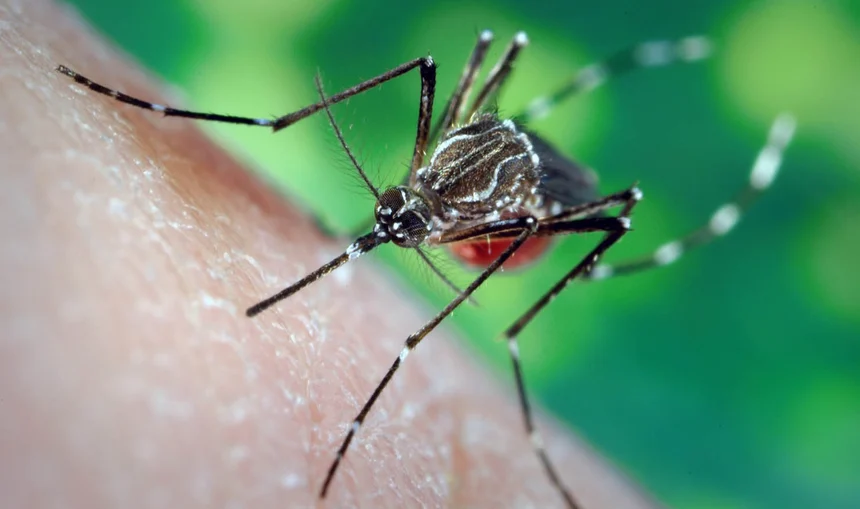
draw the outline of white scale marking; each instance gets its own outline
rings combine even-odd
[[[518,140],[525,145],[526,153],[511,156],[502,161],[496,166],[491,184],[481,192],[475,192],[465,199],[468,204],[485,200],[490,197],[494,193],[498,186],[500,172],[503,166],[516,159],[522,158],[524,155],[528,155],[532,163],[535,167],[539,166],[540,162],[539,156],[534,152],[531,142],[527,135],[518,131],[513,121],[509,119],[505,119],[501,124],[512,133],[515,134]],[[482,161],[495,155],[500,149],[493,151],[472,166],[473,169],[477,169]],[[495,140],[481,146],[478,150],[482,149],[483,147],[495,142]],[[461,179],[466,174],[464,173],[460,175]]]
[[[593,268],[590,274],[590,278],[596,280],[607,279],[613,275],[613,268],[609,265],[604,264],[600,264]]]
[[[151,104],[151,109],[155,111],[161,112],[165,112],[167,108],[165,106],[158,104],[153,104],[155,103]]]
[[[792,137],[796,128],[796,120],[791,114],[783,113],[777,117],[772,126],[769,135],[769,139],[772,144],[784,147],[788,144]]]
[[[437,146],[431,158],[430,165],[431,167],[435,166],[435,162],[439,155],[447,151],[452,144],[460,141],[464,141],[485,134],[489,134],[507,126],[499,125],[484,133],[470,134],[457,134],[445,140]],[[452,164],[457,163],[460,159],[457,161],[452,162]]]
[[[683,245],[678,241],[674,241],[663,245],[654,252],[654,262],[659,265],[667,265],[672,263],[678,259],[683,253]]]
[[[508,343],[508,347],[510,354],[513,359],[518,360],[520,355],[518,345],[514,338],[510,338],[507,343]]]
[[[552,103],[548,97],[539,97],[531,102],[527,109],[527,116],[534,120],[538,120],[547,116],[551,109]]]
[[[401,363],[404,362],[407,357],[411,351],[411,349],[407,346],[402,349],[402,350],[399,355],[399,359]]]
[[[681,39],[678,44],[677,52],[680,59],[689,62],[705,59],[711,55],[713,51],[713,46],[709,38],[702,36],[691,36]]]
[[[529,40],[527,35],[525,32],[521,31],[515,35],[514,40],[515,44],[521,47],[523,47],[529,44]]]
[[[530,441],[535,449],[542,450],[544,449],[544,443],[542,438],[540,434],[535,430],[530,433]]]
[[[709,222],[709,229],[716,235],[723,235],[732,229],[737,223],[741,214],[740,208],[735,203],[728,203],[716,210]]]
[[[407,193],[406,189],[400,188],[398,190],[401,196],[402,202],[403,200],[403,205],[394,213],[394,217],[400,216],[404,211],[409,209],[412,205],[414,201]]]
[[[535,152],[529,136],[524,133],[518,133],[517,137],[526,147],[527,151],[530,156],[531,161],[533,165],[537,168],[540,164],[540,159],[536,152]]]
[[[483,201],[489,198],[496,190],[498,186],[500,173],[504,166],[513,160],[520,159],[527,155],[526,153],[508,157],[499,163],[494,170],[493,179],[490,185],[480,192],[476,192],[465,198],[464,197],[464,202],[471,203]]]
[[[781,161],[781,150],[774,146],[767,146],[759,153],[750,176],[750,185],[757,190],[763,190],[770,186],[776,177]]]
[[[582,69],[577,75],[575,79],[576,84],[585,91],[589,91],[594,89],[603,84],[606,80],[608,75],[608,71],[604,65],[600,64],[593,64]]]
[[[781,114],[774,122],[771,127],[768,138],[768,145],[759,153],[750,176],[750,184],[753,189],[761,191],[770,186],[776,177],[782,160],[782,152],[793,136],[796,126],[795,118],[788,114]]]
[[[467,171],[462,171],[453,179],[449,181],[439,180],[434,184],[433,189],[437,192],[444,182],[450,187],[470,174],[470,172],[481,168],[484,160],[490,158],[502,149],[500,144],[495,149],[488,152],[477,161],[472,164]],[[498,140],[494,139],[481,145],[472,151],[467,153],[449,164],[444,168],[456,167],[460,166],[460,162],[471,156],[476,152],[481,152],[485,148],[498,144]],[[438,170],[443,170],[443,167]]]
[[[668,41],[654,41],[642,43],[634,51],[634,58],[639,65],[645,67],[649,67],[666,65],[674,60],[674,53],[672,48],[672,44]]]
[[[346,253],[348,256],[349,260],[354,260],[360,256],[365,252],[361,249],[361,245],[357,242],[352,244],[346,249]]]

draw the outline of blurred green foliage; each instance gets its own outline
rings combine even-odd
[[[551,117],[532,126],[560,148],[600,171],[603,191],[616,190],[638,180],[647,197],[635,215],[636,231],[608,255],[609,261],[642,254],[700,224],[742,184],[774,114],[787,109],[799,116],[799,132],[777,183],[731,235],[667,268],[634,277],[570,287],[521,336],[528,385],[539,398],[669,505],[681,509],[860,508],[860,88],[860,3],[852,0],[581,2],[492,2],[431,1],[408,4],[394,0],[287,2],[280,0],[155,0],[127,3],[104,0],[74,0],[74,4],[105,33],[187,94],[187,104],[211,111],[260,116],[282,114],[316,100],[312,77],[319,68],[329,94],[429,51],[440,65],[437,96],[444,97],[452,88],[479,29],[492,28],[498,36],[491,62],[516,30],[526,29],[532,42],[520,61],[500,104],[503,112],[515,112],[531,98],[554,88],[584,64],[639,41],[704,33],[718,40],[718,54],[707,63],[634,73],[586,96],[565,102]],[[274,179],[331,227],[348,232],[368,218],[372,206],[321,115],[274,136],[260,130],[227,126],[206,126],[219,138]],[[379,183],[393,183],[401,179],[411,156],[419,86],[413,75],[353,99],[334,110],[350,142]],[[509,379],[506,349],[492,340],[592,244],[587,238],[568,238],[534,268],[494,278],[477,296],[482,307],[458,310],[452,324]],[[378,254],[438,308],[451,296],[421,268],[390,247]],[[448,262],[444,267],[462,284],[472,273]]]

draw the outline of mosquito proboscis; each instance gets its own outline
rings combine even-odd
[[[561,101],[604,84],[609,78],[634,69],[703,60],[711,53],[711,42],[703,36],[642,43],[582,69],[554,93],[534,100],[522,114],[506,118],[495,112],[495,100],[510,75],[517,58],[529,42],[524,32],[516,34],[470,103],[475,81],[494,36],[490,31],[482,31],[438,122],[432,124],[437,67],[431,56],[417,58],[334,95],[326,96],[319,76],[315,79],[320,101],[276,119],[268,119],[195,112],[145,101],[99,84],[61,64],[56,70],[94,91],[130,105],[171,116],[264,127],[279,131],[319,111],[325,111],[339,142],[376,201],[373,227],[350,244],[342,254],[278,293],[246,309],[250,318],[310,285],[351,260],[388,243],[414,251],[457,293],[447,306],[405,340],[402,349],[354,419],[321,485],[320,496],[324,498],[349,447],[375,402],[414,348],[493,274],[501,268],[529,263],[547,248],[553,236],[599,232],[602,239],[504,332],[513,367],[521,411],[530,441],[549,478],[570,509],[582,507],[567,488],[549,458],[534,423],[519,360],[518,333],[574,279],[604,279],[673,263],[688,250],[730,232],[750,203],[773,183],[796,124],[789,114],[778,115],[755,162],[747,182],[736,198],[718,207],[705,225],[682,238],[662,244],[651,256],[614,265],[600,264],[602,255],[630,231],[630,215],[643,196],[636,185],[605,196],[597,192],[597,179],[589,169],[565,156],[525,126],[548,113]],[[331,111],[330,106],[415,70],[419,70],[421,85],[416,136],[408,177],[403,184],[380,190],[371,182],[346,142]],[[454,255],[482,271],[465,289],[457,289],[432,262],[424,250],[443,245],[451,247]]]

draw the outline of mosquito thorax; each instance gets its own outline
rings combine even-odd
[[[432,214],[428,200],[412,189],[405,186],[396,186],[387,189],[380,194],[375,209],[376,223],[374,230],[377,236],[393,242],[400,247],[416,247],[426,240],[432,228],[431,218]]]
[[[445,133],[433,153],[427,166],[418,170],[416,176],[416,187],[436,205],[436,221],[441,229],[478,224],[530,214],[539,217],[547,215],[543,207],[546,201],[540,190],[542,173],[541,159],[530,137],[514,121],[489,113],[482,113],[471,118],[469,122]],[[489,266],[514,240],[478,238],[449,245],[452,254],[468,265],[483,268]],[[515,256],[505,263],[506,268],[524,265],[538,258],[550,244],[549,238],[535,237],[528,240]]]
[[[604,265],[600,258],[631,229],[629,215],[643,195],[635,186],[603,197],[597,190],[597,179],[588,169],[563,155],[538,136],[521,127],[545,115],[564,98],[594,89],[615,75],[639,68],[700,60],[710,53],[710,42],[700,35],[675,41],[644,42],[582,69],[555,93],[535,99],[516,121],[488,112],[509,75],[518,54],[529,42],[524,31],[516,34],[471,102],[470,93],[494,35],[488,30],[482,31],[440,121],[434,125],[433,110],[437,66],[429,56],[419,57],[327,98],[318,74],[315,81],[321,101],[274,119],[258,118],[190,111],[150,102],[101,85],[60,64],[57,71],[97,93],[138,108],[170,116],[263,127],[279,131],[323,109],[340,144],[377,201],[374,230],[357,238],[343,253],[277,293],[249,307],[245,314],[250,318],[288,298],[356,258],[388,242],[414,250],[458,295],[419,330],[409,336],[388,370],[351,423],[320,487],[319,498],[324,498],[351,443],[374,406],[411,351],[496,272],[525,264],[538,258],[557,235],[602,232],[602,240],[583,257],[560,280],[504,331],[515,379],[521,412],[533,448],[549,479],[569,509],[583,508],[563,483],[534,424],[521,367],[517,337],[528,324],[573,281],[603,279],[671,264],[688,250],[729,233],[747,206],[773,183],[796,125],[792,116],[784,113],[773,123],[765,146],[760,150],[739,200],[723,203],[705,224],[687,235],[663,244],[649,257],[615,265]],[[417,131],[407,186],[390,187],[380,194],[350,150],[329,107],[412,71],[420,71],[421,85]],[[452,284],[424,253],[422,244],[451,246],[453,255],[483,271],[463,290]],[[617,217],[607,213],[610,209],[624,207]]]
[[[504,215],[520,215],[524,209],[534,209],[542,201],[537,189],[541,178],[540,159],[528,135],[511,120],[498,118],[495,114],[479,114],[472,118],[469,123],[447,132],[440,141],[427,166],[418,170],[416,176],[417,188],[439,206],[442,223],[484,221],[496,219]]]

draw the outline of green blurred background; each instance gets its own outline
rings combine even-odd
[[[401,1],[161,0],[128,3],[105,0],[73,0],[87,18],[151,69],[183,90],[186,104],[211,111],[259,116],[283,114],[316,100],[312,76],[319,69],[330,94],[412,58],[431,53],[440,66],[437,98],[447,96],[480,29],[489,28],[497,33],[492,62],[517,29],[527,30],[532,43],[522,56],[500,104],[502,112],[516,113],[528,100],[559,85],[580,66],[639,41],[703,33],[716,38],[719,53],[705,63],[638,72],[562,105],[550,117],[531,126],[567,153],[597,169],[605,192],[639,181],[646,197],[634,216],[636,231],[606,257],[613,261],[644,253],[700,224],[741,186],[773,116],[784,109],[795,113],[801,124],[778,181],[731,235],[669,267],[633,277],[570,287],[522,334],[521,345],[529,387],[538,398],[671,507],[694,509],[860,508],[860,150],[860,1],[782,1],[516,2],[427,1],[407,5]],[[321,115],[277,135],[248,127],[206,126],[227,145],[268,175],[333,229],[349,232],[369,216],[373,202],[360,185]],[[378,183],[401,180],[411,155],[419,88],[416,74],[337,106],[334,111],[349,141]],[[535,267],[495,278],[477,295],[482,307],[459,310],[451,323],[510,385],[506,347],[492,340],[591,245],[594,239],[568,238]],[[387,248],[377,255],[437,308],[451,297],[447,290],[397,249]],[[472,275],[451,262],[444,267],[461,284]]]

